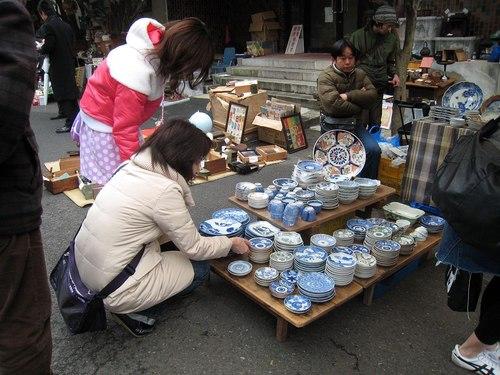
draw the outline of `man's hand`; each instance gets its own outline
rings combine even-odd
[[[245,254],[249,252],[250,250],[250,242],[247,240],[240,237],[233,237],[235,238],[231,238],[232,242],[232,244],[231,248],[234,253],[239,254]]]
[[[395,74],[392,80],[388,81],[389,83],[393,85],[393,87],[398,87],[400,84],[400,79],[398,75],[396,74]]]
[[[340,97],[345,101],[349,100],[348,99],[347,94],[343,93],[344,94],[340,94]]]

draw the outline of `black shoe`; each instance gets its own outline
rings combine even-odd
[[[64,119],[68,117],[62,114],[58,114],[57,116],[49,118],[51,119],[49,120],[53,120]]]
[[[142,315],[136,314],[118,314],[110,313],[111,317],[120,325],[123,327],[131,334],[135,337],[141,337],[146,335],[152,332],[154,327],[155,320]]]
[[[71,126],[69,126],[65,125],[65,126],[59,128],[54,131],[57,133],[65,133],[70,132],[71,128]]]

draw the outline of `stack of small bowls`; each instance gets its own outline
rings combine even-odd
[[[257,284],[265,287],[269,287],[270,284],[274,281],[278,280],[279,278],[279,272],[275,269],[271,267],[261,267],[256,270],[254,274],[254,279]]]
[[[295,288],[289,284],[287,283],[282,283],[281,280],[279,281],[273,281],[269,286],[270,291],[273,296],[280,299],[284,299],[285,298],[293,292]]]
[[[240,182],[236,184],[235,191],[235,195],[237,199],[243,201],[247,201],[248,199],[248,195],[251,193],[255,192],[256,188],[256,185],[250,182]]]
[[[323,204],[323,209],[329,210],[338,208],[339,204],[339,187],[334,183],[327,182],[323,182],[316,185],[315,188],[315,193],[316,199],[320,200]]]
[[[354,256],[357,261],[356,269],[355,272],[355,276],[359,278],[369,278],[375,275],[377,262],[375,257],[373,255],[360,252],[354,252]]]
[[[250,244],[250,248],[249,259],[256,263],[268,263],[270,255],[272,250],[273,242],[272,240],[267,238],[261,237],[257,237],[249,240]]]
[[[358,219],[354,218],[356,219],[348,219],[346,225],[348,229],[354,232],[354,241],[361,243],[364,241],[367,229],[373,226],[371,223],[366,220],[362,219]]]
[[[391,239],[392,235],[392,231],[389,228],[382,226],[377,225],[367,229],[365,239],[363,244],[369,248],[371,251],[376,241],[383,240],[387,240]]]
[[[292,179],[296,181],[300,187],[305,188],[311,185],[316,184],[324,180],[323,165],[315,161],[311,160],[304,160],[297,163],[292,174]]]
[[[371,197],[375,194],[377,189],[380,184],[380,181],[366,178],[355,178],[354,180],[359,186],[359,198],[362,199],[367,199]]]
[[[357,262],[355,256],[341,252],[339,253],[333,253],[329,255],[326,264],[325,273],[333,279],[336,285],[340,286],[344,286],[350,284],[353,280]]]
[[[305,190],[301,188],[300,189],[296,189],[295,194],[296,199],[297,199],[307,204],[309,201],[314,200],[315,196],[315,195],[314,191],[309,190]]]
[[[442,218],[438,216],[432,215],[425,215],[420,218],[420,222],[427,230],[429,234],[438,233],[442,231],[444,227],[446,221]]]
[[[284,271],[293,268],[294,260],[294,254],[286,251],[279,251],[277,252],[270,253],[269,262],[270,267],[274,268],[279,271]]]
[[[319,247],[323,249],[328,253],[331,253],[333,248],[336,244],[336,240],[335,237],[325,234],[316,234],[310,237],[311,246],[312,245]]]
[[[247,198],[249,206],[256,209],[261,209],[267,207],[267,206],[269,202],[269,197],[266,193],[260,192],[253,192],[249,194],[248,194]]]
[[[335,237],[337,246],[349,246],[353,244],[354,242],[354,238],[355,234],[352,230],[348,229],[340,229],[333,232],[333,237]]]
[[[343,181],[336,183],[339,187],[339,200],[341,204],[349,204],[353,202],[358,198],[359,194],[359,185],[354,181]]]
[[[400,236],[393,237],[393,240],[399,243],[401,247],[400,251],[400,255],[408,255],[412,253],[415,248],[415,240],[410,236],[402,235],[398,235]]]
[[[301,235],[296,232],[289,232],[281,231],[276,233],[274,237],[274,247],[275,251],[286,251],[292,253],[294,252],[296,248],[303,245],[303,241]]]
[[[313,246],[302,246],[297,248],[294,252],[294,269],[298,271],[307,272],[324,272],[326,260],[328,255],[326,251],[321,248]]]
[[[398,242],[391,240],[380,240],[376,241],[372,249],[372,254],[377,260],[377,264],[380,266],[387,266],[385,267],[396,265],[401,247],[401,246]]]

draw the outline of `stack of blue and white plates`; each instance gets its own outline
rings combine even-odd
[[[304,314],[310,311],[312,304],[309,298],[299,294],[288,295],[284,300],[284,305],[286,309],[296,314]]]
[[[249,194],[248,194],[247,198],[249,206],[256,209],[261,209],[267,207],[267,206],[269,202],[269,195],[263,192],[253,192]]]
[[[295,198],[300,201],[304,202],[304,204],[306,204],[310,201],[315,199],[315,192],[308,189],[309,190],[305,190],[301,188],[299,188],[300,190],[297,189],[294,194],[295,194]]]
[[[250,221],[250,217],[243,209],[237,208],[229,207],[231,208],[226,208],[220,209],[216,211],[212,214],[212,219],[232,219],[237,221],[241,223],[244,228]]]
[[[227,268],[228,272],[233,275],[236,276],[240,277],[244,276],[248,274],[252,271],[252,264],[246,261],[240,260],[230,262]]]
[[[270,291],[273,296],[277,298],[284,299],[294,291],[294,286],[288,283],[284,283],[281,279],[280,281],[273,281],[269,286]]]
[[[274,268],[279,271],[289,270],[293,268],[294,258],[294,254],[287,251],[278,251],[270,254],[269,263],[270,267]]]
[[[339,189],[338,185],[334,183],[327,182],[323,182],[318,184],[314,187],[315,194],[315,198],[323,202],[322,208],[328,210],[335,209],[339,207],[339,196],[338,198]]]
[[[329,301],[334,298],[335,294],[335,287],[336,283],[328,276],[324,273],[317,272],[313,272],[302,275],[298,278],[297,282],[297,286],[300,293],[301,294],[309,298],[313,302],[317,303],[321,303]]]
[[[375,275],[377,262],[375,257],[373,255],[360,252],[355,252],[354,256],[357,262],[354,276],[361,278],[369,278]]]
[[[366,233],[365,239],[363,244],[369,248],[371,251],[376,241],[383,240],[387,240],[391,239],[392,233],[391,229],[387,227],[378,225],[375,225],[367,230]]]
[[[272,240],[267,238],[261,237],[256,237],[251,239],[250,240],[250,248],[249,259],[256,263],[266,263],[269,261],[269,257],[272,250],[273,242]]]
[[[341,286],[350,284],[353,280],[354,275],[357,263],[356,258],[352,255],[341,252],[337,253],[333,253],[329,255],[326,264],[325,273],[333,279],[336,285]]]
[[[280,275],[281,279],[282,280],[293,285],[295,285],[299,276],[299,273],[296,271],[291,269],[289,270],[282,271]]]
[[[342,181],[337,183],[339,187],[339,200],[341,204],[349,204],[353,202],[358,198],[359,194],[359,186],[356,182],[352,181]]]
[[[367,199],[373,196],[375,193],[377,189],[380,184],[380,181],[366,178],[355,178],[354,180],[359,186],[359,198],[362,199]]]
[[[389,228],[391,231],[393,236],[399,233],[401,229],[400,225],[399,227],[395,222],[393,222],[386,220],[386,221],[378,225]]]
[[[380,240],[376,241],[372,249],[372,255],[376,258],[378,266],[394,266],[397,262],[401,246],[398,242],[391,240]]]
[[[342,253],[351,255],[354,253],[350,246],[334,246],[332,250],[332,253]]]
[[[209,219],[204,221],[200,224],[199,229],[200,233],[204,236],[220,236],[235,237],[240,236],[243,232],[243,227],[241,223],[233,219],[227,218],[229,219]]]
[[[290,231],[290,232],[281,231],[275,234],[274,241],[274,247],[275,251],[286,251],[292,253],[294,252],[296,248],[303,245],[303,241],[301,236],[299,233]]]
[[[294,253],[294,269],[298,271],[306,272],[323,272],[325,267],[326,260],[328,256],[327,252],[321,248],[313,246],[301,246],[296,249]]]
[[[348,247],[350,248],[348,249],[352,250],[353,253],[359,252],[361,253],[370,254],[370,250],[367,246],[359,244],[354,244]]]
[[[316,184],[324,180],[324,175],[323,168],[322,164],[312,160],[304,160],[297,163],[291,176],[293,180],[297,182],[299,186],[303,188],[307,188],[308,186]]]
[[[444,227],[445,223],[444,219],[438,216],[432,215],[425,215],[420,218],[420,223],[427,229],[428,233],[438,233],[442,231]]]
[[[310,237],[310,239],[311,245],[319,247],[323,249],[328,253],[331,253],[333,248],[336,244],[336,240],[335,237],[325,234],[316,234]]]
[[[340,229],[333,232],[333,237],[335,237],[337,246],[349,246],[353,244],[354,242],[354,238],[355,234],[352,230],[348,229]]]
[[[273,184],[279,192],[284,187],[289,189],[289,191],[293,190],[294,189],[298,186],[297,182],[290,178],[280,178],[273,180]]]
[[[236,184],[235,191],[235,195],[237,199],[243,201],[247,201],[248,199],[248,195],[251,193],[256,191],[256,185],[250,182],[240,182]]]
[[[254,274],[254,279],[257,284],[263,286],[267,287],[274,281],[278,280],[279,278],[279,273],[276,269],[269,267],[261,267],[256,270]]]
[[[408,255],[412,253],[415,248],[416,243],[413,237],[405,235],[398,235],[400,236],[393,237],[393,240],[399,243],[401,247],[399,255]]]
[[[354,240],[361,243],[363,242],[366,234],[366,230],[374,225],[372,224],[366,220],[354,218],[355,219],[349,219],[346,224],[347,228],[354,232]]]
[[[249,239],[257,237],[264,237],[273,240],[276,233],[277,233],[281,230],[270,223],[266,221],[257,221],[248,224],[245,229],[245,238]]]

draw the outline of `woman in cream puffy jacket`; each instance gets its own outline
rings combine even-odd
[[[104,305],[116,320],[123,325],[134,335],[141,335],[151,331],[153,322],[145,317],[129,314],[147,309],[179,293],[192,290],[208,277],[209,269],[207,260],[226,256],[231,248],[237,253],[245,253],[249,250],[248,241],[241,238],[213,237],[201,237],[188,211],[188,207],[194,204],[187,182],[192,179],[199,168],[200,163],[210,149],[211,141],[203,132],[185,120],[176,119],[161,125],[124,167],[116,173],[100,192],[94,204],[89,211],[75,240],[75,255],[77,268],[85,285],[95,291],[100,291],[131,262],[146,243],[145,251],[133,275],[117,290],[104,299]],[[160,245],[169,241],[179,250],[161,252]]]

